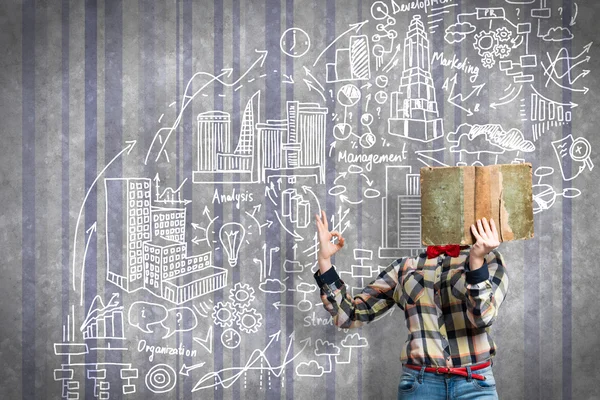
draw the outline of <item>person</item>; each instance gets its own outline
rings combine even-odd
[[[398,387],[398,399],[498,399],[491,359],[496,355],[496,346],[490,334],[490,327],[497,317],[499,308],[505,299],[508,288],[508,277],[503,257],[498,251],[499,235],[494,221],[483,218],[470,227],[476,241],[472,246],[429,246],[426,251],[413,258],[405,257],[395,260],[358,294],[352,297],[347,293],[346,286],[329,259],[344,246],[345,240],[338,231],[329,231],[326,213],[315,216],[320,246],[318,253],[318,270],[314,273],[324,307],[331,315],[334,324],[341,328],[357,328],[373,321],[396,304],[404,311],[409,335],[401,351],[402,373]]]

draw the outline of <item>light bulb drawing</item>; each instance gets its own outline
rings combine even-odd
[[[219,237],[223,248],[227,256],[229,264],[232,267],[237,266],[239,251],[245,235],[245,228],[240,224],[236,222],[229,222],[222,226],[219,232]]]

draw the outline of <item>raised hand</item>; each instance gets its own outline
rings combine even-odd
[[[315,214],[320,246],[318,253],[318,260],[327,260],[344,246],[344,239],[338,231],[329,231],[328,222],[325,211],[321,210],[321,216]],[[331,241],[333,237],[338,238],[337,243],[332,243]]]
[[[477,226],[474,224],[471,225],[471,230],[476,239],[476,243],[471,248],[470,252],[471,256],[481,259],[491,251],[498,247],[500,243],[499,240],[499,235],[494,220],[490,218],[490,223],[484,218],[477,221]]]

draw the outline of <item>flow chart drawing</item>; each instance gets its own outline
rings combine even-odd
[[[400,136],[405,138],[422,142],[428,142],[443,136],[443,122],[439,115],[434,86],[430,69],[429,42],[423,23],[419,15],[414,15],[411,21],[404,42],[404,67],[401,79],[400,90],[391,94],[391,116],[388,120],[388,132],[392,135]]]

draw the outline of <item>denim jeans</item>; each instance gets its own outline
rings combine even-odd
[[[441,399],[448,400],[452,399],[459,400],[466,400],[475,399],[482,400],[493,399],[498,400],[495,381],[491,366],[472,372],[478,374],[486,376],[486,380],[481,380],[475,379],[469,376],[465,377],[459,375],[443,374],[438,374],[430,372],[424,372],[424,367],[419,371],[402,366],[402,375],[398,387],[398,400],[418,400],[423,399],[432,400]],[[467,367],[469,373],[471,367]]]

